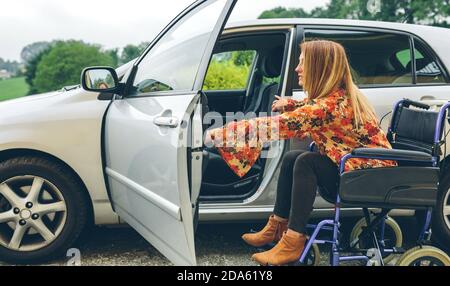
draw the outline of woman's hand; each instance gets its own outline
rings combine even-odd
[[[275,99],[272,105],[272,112],[283,112],[285,107],[288,105],[289,101],[286,99],[276,95],[275,96],[276,99]]]

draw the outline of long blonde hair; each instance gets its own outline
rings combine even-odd
[[[367,121],[377,120],[375,112],[373,108],[366,98],[355,84],[352,78],[350,67],[345,50],[341,44],[332,41],[324,40],[314,40],[304,42],[300,45],[301,51],[304,57],[303,87],[310,99],[323,98],[340,88],[344,89],[346,94],[350,99],[354,115],[354,127],[358,128]]]

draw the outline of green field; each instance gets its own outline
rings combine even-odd
[[[5,101],[3,100],[11,99],[24,96],[28,93],[29,88],[26,82],[24,77],[19,77],[21,78],[15,78],[4,80],[0,80],[0,101]]]

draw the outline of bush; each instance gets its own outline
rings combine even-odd
[[[233,61],[230,60],[225,62],[212,61],[209,67],[206,79],[205,79],[203,88],[206,90],[222,90],[243,89],[246,87],[247,79],[249,71],[249,66],[243,65],[235,65]]]

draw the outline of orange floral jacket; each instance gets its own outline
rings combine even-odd
[[[350,103],[350,99],[346,96],[344,90],[339,90],[326,97],[312,100],[306,99],[299,101],[290,99],[288,104],[282,114],[270,117],[262,117],[230,123],[220,128],[213,129],[209,131],[212,141],[222,157],[235,174],[242,177],[248,172],[260,155],[263,144],[270,141],[288,139],[296,137],[302,139],[309,136],[316,144],[320,153],[326,155],[339,166],[342,157],[356,148],[392,148],[385,135],[376,121],[366,123],[356,131],[353,126],[353,110]],[[361,159],[353,158],[346,162],[345,171],[363,168],[384,167],[396,166],[396,162],[371,159]]]

